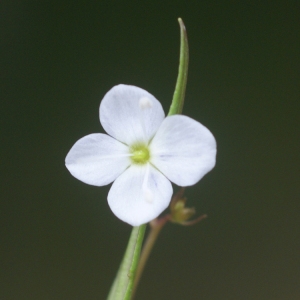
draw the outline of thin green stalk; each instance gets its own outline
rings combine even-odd
[[[179,68],[177,80],[175,90],[173,96],[172,103],[169,110],[168,116],[176,114],[181,114],[183,108],[186,88],[188,71],[189,57],[189,51],[187,35],[186,29],[184,24],[181,18],[178,19],[180,30],[180,53]]]
[[[141,225],[141,226],[133,228],[125,254],[116,277],[109,293],[107,300],[131,300],[131,296],[133,291],[133,284],[139,259],[141,248],[146,227],[146,225]],[[179,71],[171,106],[168,115],[180,114],[183,108],[185,92],[187,80],[188,62],[188,44],[186,30],[183,22],[179,17],[178,21],[180,26],[180,52]],[[145,248],[146,254],[142,261],[141,271],[139,271],[138,280],[139,280],[146,262],[159,232],[161,228],[155,232],[157,233],[150,234],[150,239],[146,243],[147,247]],[[135,286],[136,289],[137,284]]]
[[[189,51],[187,35],[185,26],[181,18],[178,19],[180,30],[180,51],[179,68],[177,80],[173,97],[171,105],[169,111],[168,116],[182,113],[184,102],[187,80],[189,57]],[[134,284],[133,293],[133,297],[135,292],[147,261],[153,247],[161,230],[165,224],[169,219],[169,214],[163,218],[154,220],[150,223],[151,227],[141,254],[141,259],[140,259]]]
[[[132,299],[134,298],[135,292],[138,285],[145,266],[149,256],[161,230],[169,219],[169,215],[166,215],[165,217],[158,219],[153,220],[150,224],[150,231],[148,235],[142,250],[139,262],[136,273],[132,294]]]
[[[146,227],[146,224],[137,227],[133,227],[131,234],[126,251],[118,272],[111,289],[109,294],[107,300],[130,300],[131,298],[132,291],[134,279],[139,259],[142,244]]]

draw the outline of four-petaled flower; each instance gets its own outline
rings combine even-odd
[[[99,133],[87,135],[76,142],[67,155],[65,160],[66,166],[72,175],[87,184],[98,186],[108,185],[113,182],[108,195],[108,204],[115,215],[122,220],[134,226],[138,226],[154,219],[169,205],[173,191],[170,181],[180,186],[189,186],[195,184],[208,172],[214,167],[216,156],[216,140],[210,131],[198,122],[186,116],[176,115],[166,117],[159,101],[148,92],[138,87],[126,85],[119,85],[112,88],[104,97],[100,105],[100,122],[108,135]]]

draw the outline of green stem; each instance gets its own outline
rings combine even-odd
[[[146,224],[133,228],[127,248],[123,259],[116,277],[109,293],[107,300],[131,300],[131,296],[133,291],[133,285],[144,235],[146,227]],[[180,114],[183,108],[187,79],[189,55],[188,50],[188,43],[186,31],[184,24],[181,18],[178,19],[180,27],[180,51],[179,70],[174,94],[168,115]],[[140,269],[134,289],[135,290],[140,277],[153,246],[162,227],[158,227],[150,231],[150,235],[146,243],[145,252],[144,256],[142,260]]]
[[[171,106],[170,107],[168,115],[169,116],[176,114],[181,114],[183,108],[186,88],[187,80],[188,69],[189,59],[189,51],[187,35],[186,29],[184,24],[181,18],[178,19],[180,30],[180,53],[179,68],[177,80]]]
[[[180,51],[179,68],[177,80],[173,97],[171,105],[169,111],[168,116],[182,113],[184,102],[187,80],[189,57],[189,51],[187,35],[185,26],[181,18],[178,19],[180,30]],[[143,271],[152,249],[162,228],[169,219],[170,215],[166,215],[166,216],[160,219],[155,219],[150,223],[151,227],[150,231],[142,251],[141,256],[138,267],[133,290],[133,295],[134,295]]]
[[[145,231],[146,228],[146,224],[137,227],[133,227],[133,228],[128,244],[126,251],[118,272],[111,289],[109,294],[107,300],[130,300],[132,292],[133,284],[138,263],[142,244]]]
[[[134,281],[134,285],[132,293],[132,299],[134,298],[135,292],[140,280],[142,274],[149,256],[154,245],[161,230],[166,223],[170,218],[170,217],[171,216],[167,215],[161,218],[157,219],[156,219],[151,222],[150,223],[150,231],[148,235],[142,250],[139,262],[136,273],[136,276]]]

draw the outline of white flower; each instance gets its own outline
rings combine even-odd
[[[122,220],[134,226],[138,226],[154,219],[169,205],[173,191],[170,181],[180,186],[190,186],[197,182],[214,167],[216,155],[216,140],[210,131],[198,122],[186,116],[178,115],[165,117],[161,104],[156,98],[143,89],[134,86],[124,85],[119,85],[112,88],[104,97],[100,105],[100,122],[108,135],[99,133],[87,135],[76,142],[67,155],[65,160],[66,166],[72,175],[87,184],[98,186],[108,185],[113,182],[108,195],[108,204],[115,215]]]

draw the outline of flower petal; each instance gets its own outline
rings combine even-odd
[[[164,118],[164,112],[160,103],[156,98],[146,91],[138,87],[127,85],[117,85],[107,92],[100,105],[100,121],[105,131],[110,135],[120,141],[128,145],[132,145],[134,143],[142,142],[147,143],[153,136],[159,127]]]
[[[98,133],[100,134],[90,134],[78,140],[73,146],[67,155],[65,161],[66,166],[72,175],[83,182],[91,185],[100,186],[107,185],[116,179],[130,164],[129,151],[127,146],[107,135]]]
[[[161,125],[150,145],[151,161],[166,177],[179,186],[187,186],[195,184],[197,182],[215,166],[216,154],[216,142],[214,137],[208,129],[198,122],[186,116],[178,115],[174,115],[166,118]]]
[[[142,166],[137,165],[133,165],[129,168],[116,179],[111,188],[108,195],[108,203],[112,211],[117,217],[133,226],[138,226],[154,219],[169,205],[172,194],[172,185],[168,179],[151,165],[147,164]]]

